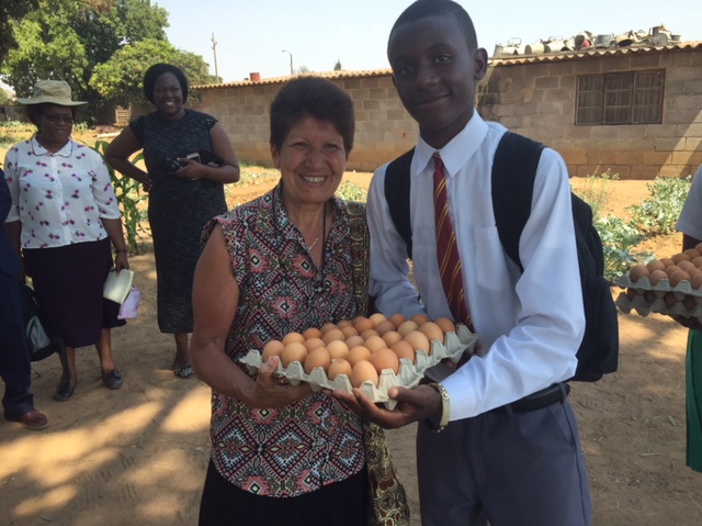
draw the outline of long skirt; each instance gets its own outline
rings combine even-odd
[[[109,238],[101,240],[56,247],[37,249],[24,249],[23,253],[26,270],[31,277],[43,317],[51,333],[62,338],[67,346],[74,348],[88,346],[99,342],[102,328],[111,328],[124,325],[126,321],[117,319],[120,305],[103,298],[103,286],[109,271],[113,265]]]
[[[691,330],[689,334],[686,361],[686,400],[687,422],[687,465],[695,471],[702,472],[702,331]]]

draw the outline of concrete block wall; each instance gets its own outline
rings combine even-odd
[[[492,67],[479,89],[479,109],[486,119],[498,121],[514,131],[529,136],[554,148],[562,154],[572,176],[600,175],[608,170],[622,179],[652,179],[657,176],[682,177],[693,174],[702,162],[702,51],[693,48],[664,53],[637,53],[595,56],[576,60],[556,60],[537,63],[517,63]],[[665,68],[663,119],[661,124],[575,126],[577,75]]]
[[[355,144],[348,163],[348,170],[371,171],[403,153],[415,144],[418,132],[416,124],[406,112],[398,99],[389,72],[372,76],[346,77],[331,80],[347,91],[353,99],[356,113],[356,127]],[[282,82],[245,83],[237,86],[200,88],[201,102],[196,106],[199,110],[209,113],[218,119],[230,138],[237,154],[243,162],[272,167],[269,143],[269,106],[282,84]]]

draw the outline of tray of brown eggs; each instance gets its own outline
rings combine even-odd
[[[319,328],[310,328],[302,333],[293,332],[285,335],[281,340],[269,340],[261,350],[253,349],[241,360],[253,375],[271,355],[278,355],[280,359],[278,374],[294,385],[307,381],[316,392],[322,389],[341,389],[351,393],[354,387],[360,388],[363,393],[376,403],[382,403],[391,410],[396,404],[386,395],[391,386],[415,387],[423,378],[425,371],[447,358],[457,363],[465,353],[472,354],[478,337],[462,324],[455,325],[449,318],[441,318],[431,321],[424,315],[416,315],[409,319],[400,314],[389,317],[377,313],[367,317],[361,316],[335,324],[330,322]]]
[[[633,265],[628,274],[621,276],[616,283],[626,290],[619,295],[615,302],[619,309],[628,314],[634,309],[639,315],[646,316],[651,312],[674,316],[702,319],[702,242],[696,247],[663,259],[654,259],[645,264]]]

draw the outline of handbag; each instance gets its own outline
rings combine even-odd
[[[364,443],[370,495],[369,502],[369,526],[410,526],[410,513],[404,488],[397,475],[388,450],[384,430],[376,424],[364,421],[363,425]],[[365,315],[369,313],[370,304],[368,292],[369,272],[369,245],[370,238],[365,216],[365,205],[357,202],[346,202],[351,232],[351,247],[353,263],[352,274],[354,295],[359,307],[359,313]]]

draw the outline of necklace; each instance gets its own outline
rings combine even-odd
[[[318,241],[320,237],[319,235],[318,235],[312,244],[308,246],[308,250],[311,252],[313,248],[314,248]]]

